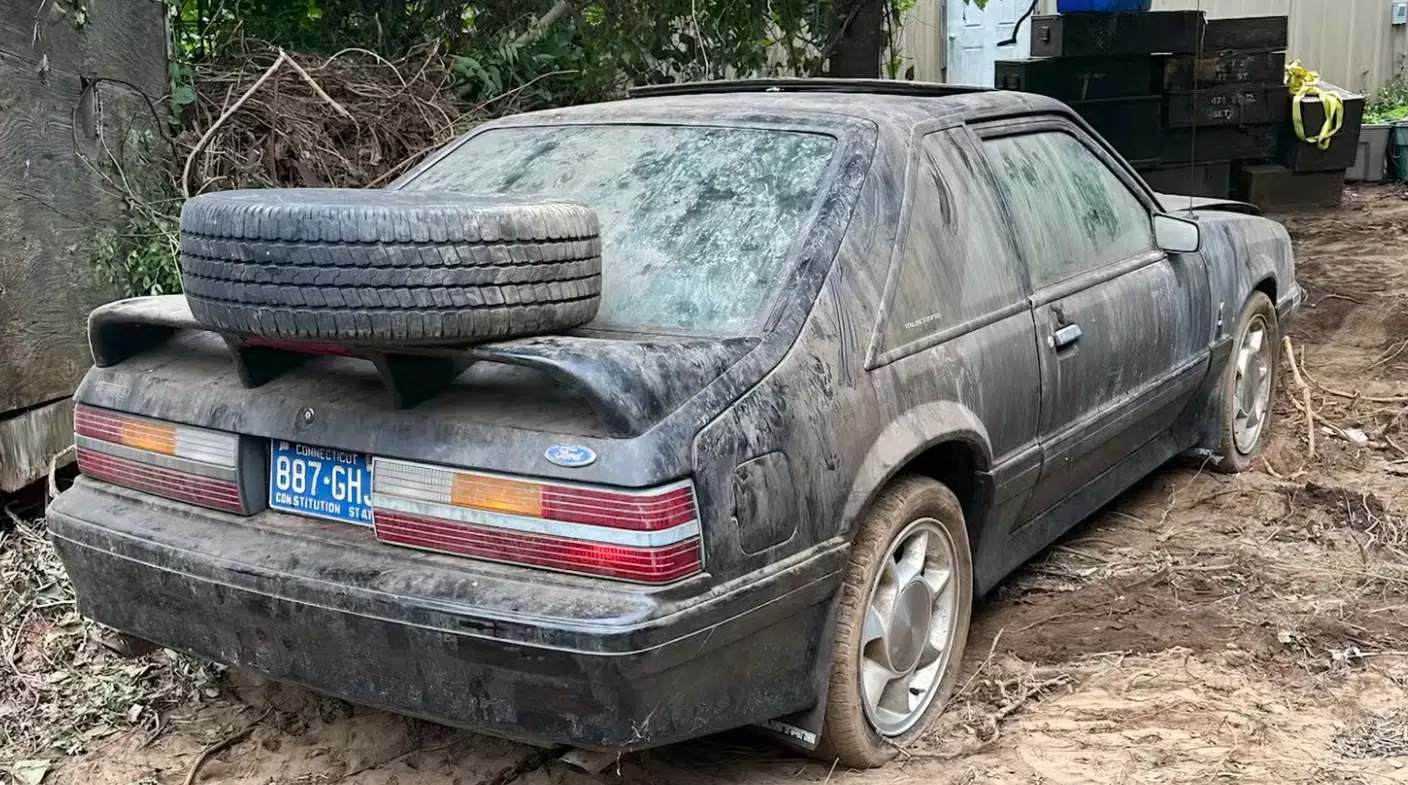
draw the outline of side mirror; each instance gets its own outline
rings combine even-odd
[[[1165,214],[1154,214],[1153,219],[1154,240],[1159,248],[1168,253],[1195,253],[1200,249],[1201,241],[1200,225],[1195,221],[1179,218]]]

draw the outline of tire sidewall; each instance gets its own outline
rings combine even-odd
[[[971,619],[973,575],[971,555],[961,504],[949,489],[932,479],[908,476],[899,478],[883,491],[860,521],[843,583],[823,734],[824,744],[817,750],[821,756],[858,768],[880,766],[894,757],[902,746],[921,734],[950,698],[958,677]],[[922,716],[904,734],[888,738],[877,733],[865,716],[859,682],[859,661],[865,609],[879,569],[895,537],[920,518],[931,518],[939,523],[952,539],[956,554],[954,582],[959,592],[952,645],[947,666],[936,687],[936,693]]]
[[[1221,388],[1221,425],[1218,470],[1229,473],[1238,473],[1250,470],[1256,458],[1260,456],[1268,439],[1274,421],[1273,406],[1279,387],[1281,348],[1278,316],[1273,303],[1265,293],[1256,290],[1246,301],[1240,313],[1229,354]],[[1249,327],[1257,315],[1261,315],[1266,322],[1271,342],[1271,382],[1268,397],[1267,414],[1254,449],[1245,453],[1236,446],[1235,431],[1237,359],[1245,341]]]

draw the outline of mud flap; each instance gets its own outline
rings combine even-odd
[[[817,703],[809,710],[795,713],[754,725],[762,734],[788,746],[807,752],[815,750],[819,743],[824,725],[834,645],[835,626],[840,596],[839,589],[830,601],[826,622],[819,638],[814,670],[815,693],[818,697]]]

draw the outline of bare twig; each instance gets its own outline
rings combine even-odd
[[[267,710],[259,718],[221,740],[208,746],[199,754],[184,780],[182,785],[193,785],[203,765],[213,756],[244,740],[273,710]]]
[[[50,501],[59,495],[57,483],[57,471],[60,460],[67,455],[75,451],[75,445],[70,445],[53,456],[48,463],[47,486],[48,493]]]
[[[537,41],[546,31],[550,27],[572,10],[573,3],[569,0],[558,0],[544,15],[531,25],[529,29],[515,39],[513,43],[514,47],[522,47]]]
[[[286,61],[288,65],[306,81],[316,94],[326,101],[332,108],[346,119],[355,121],[355,119],[345,107],[326,93],[301,65],[293,58],[289,57]]]
[[[1312,404],[1310,389],[1302,375],[1298,363],[1296,362],[1294,348],[1289,338],[1283,339],[1286,356],[1296,383],[1302,392],[1304,403],[1304,412],[1307,419],[1308,457],[1313,459],[1315,455],[1316,442],[1314,421],[1315,416]]]
[[[291,60],[281,48],[275,61],[206,131],[188,155],[183,168],[181,179],[182,195],[189,200],[191,195],[189,184],[190,170],[196,158],[209,142],[217,130],[255,94],[261,86],[271,78],[283,64]]]
[[[1327,394],[1351,400],[1372,403],[1393,404],[1408,403],[1408,396],[1384,397],[1367,396],[1359,393],[1344,391],[1328,387],[1313,378],[1307,371],[1306,376],[1316,387]]]
[[[955,693],[955,696],[962,696],[967,694],[972,684],[987,668],[990,664],[994,656],[996,649],[1005,629],[1005,628],[998,630],[990,646],[988,654],[965,683],[962,688]]]

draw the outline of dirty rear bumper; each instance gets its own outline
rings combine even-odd
[[[616,751],[646,748],[758,722],[806,708],[817,701],[813,666],[830,596],[838,585],[845,550],[833,546],[702,597],[675,599],[604,581],[577,579],[387,547],[356,527],[270,513],[246,519],[164,503],[82,478],[50,508],[50,533],[77,590],[80,611],[103,624],[167,646],[361,703],[531,743]]]

